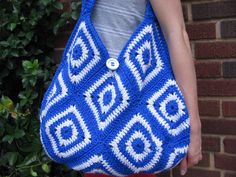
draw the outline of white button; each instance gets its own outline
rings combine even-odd
[[[119,63],[117,59],[113,58],[109,58],[108,60],[107,58],[106,65],[107,67],[112,70],[116,70],[119,66]]]

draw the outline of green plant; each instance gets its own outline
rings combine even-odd
[[[41,0],[37,1],[29,0],[6,0],[1,2],[0,15],[0,84],[0,154],[0,176],[18,177],[38,176],[42,177],[65,176],[80,176],[77,172],[70,170],[66,166],[57,164],[51,161],[46,155],[42,148],[39,137],[39,118],[38,116],[40,104],[45,90],[50,82],[57,66],[51,56],[54,48],[54,41],[59,31],[70,21],[77,19],[81,2],[71,2],[71,11],[63,11],[64,7],[62,3],[56,0]]]

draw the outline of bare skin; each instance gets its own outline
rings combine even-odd
[[[168,47],[170,55],[172,68],[176,77],[176,80],[180,88],[184,95],[189,112],[190,116],[190,124],[191,128],[190,139],[190,143],[187,155],[185,157],[180,163],[180,172],[183,176],[187,172],[187,168],[199,163],[200,160],[202,160],[202,153],[201,146],[202,142],[201,137],[201,124],[198,107],[197,96],[196,76],[194,64],[194,59],[193,61],[188,35],[186,31],[182,10],[182,8],[180,0],[150,0],[152,6],[156,16],[163,31]]]

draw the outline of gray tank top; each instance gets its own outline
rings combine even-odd
[[[98,33],[109,53],[111,57],[117,58],[120,52],[133,32],[144,17],[146,6],[147,0],[96,0],[93,10],[91,14],[91,18],[96,29]]]

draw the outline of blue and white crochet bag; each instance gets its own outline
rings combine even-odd
[[[91,12],[96,0],[83,0],[81,14],[73,30],[65,48],[62,59],[42,100],[40,111],[40,136],[43,147],[48,156],[57,163],[66,164],[69,168],[86,173],[99,173],[117,176],[125,176],[136,173],[159,173],[177,166],[187,153],[190,141],[190,118],[184,97],[175,79],[171,65],[167,45],[160,27],[151,5],[148,1],[144,18],[135,30],[121,51],[118,58],[111,58],[96,30],[91,20]]]

